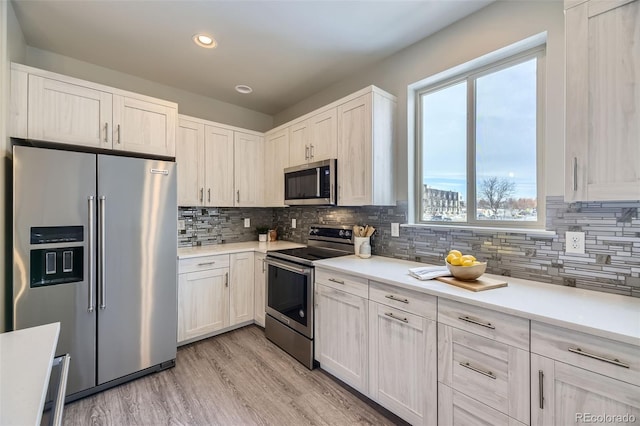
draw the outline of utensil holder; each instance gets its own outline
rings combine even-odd
[[[354,239],[354,252],[356,256],[360,256],[360,246],[365,242],[369,243],[370,245],[370,237],[353,237]]]

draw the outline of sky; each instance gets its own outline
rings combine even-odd
[[[515,198],[536,198],[536,58],[480,77],[476,81],[476,159],[478,183],[483,179],[494,176],[508,178],[516,184]],[[467,87],[466,81],[423,96],[423,182],[435,188],[461,192],[466,201],[466,109]]]

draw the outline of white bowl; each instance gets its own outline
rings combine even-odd
[[[456,279],[467,281],[472,281],[478,279],[486,270],[487,262],[481,262],[480,264],[472,266],[456,266],[451,264],[445,260],[446,265],[449,270]]]

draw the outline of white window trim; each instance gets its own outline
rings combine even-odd
[[[545,78],[546,72],[546,55],[544,49],[548,33],[543,32],[475,59],[419,81],[408,86],[407,103],[408,202],[408,226],[423,227],[489,230],[498,230],[510,232],[544,232],[546,212],[544,165],[546,86]],[[537,208],[538,220],[530,223],[519,221],[499,221],[481,222],[474,220],[458,224],[453,223],[445,225],[420,221],[418,213],[422,187],[416,172],[421,165],[421,144],[418,140],[420,134],[419,125],[416,121],[421,93],[440,85],[451,84],[456,80],[461,81],[471,75],[478,75],[501,66],[505,66],[524,57],[532,56],[538,51],[542,52],[538,57],[538,68],[544,72],[538,72],[537,133],[536,149],[537,161],[537,192],[538,204]],[[473,191],[468,190],[467,206],[469,203],[470,194],[475,194],[475,187]],[[472,127],[469,131],[474,131],[475,122]]]

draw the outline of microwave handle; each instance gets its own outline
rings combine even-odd
[[[318,166],[318,168],[316,168],[316,197],[320,197],[320,193],[321,175],[321,170]]]

